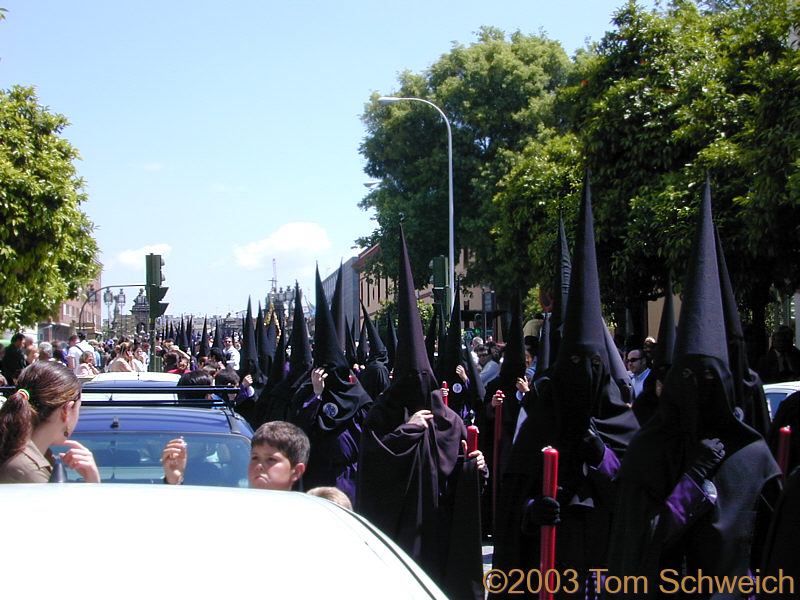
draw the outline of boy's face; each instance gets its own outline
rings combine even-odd
[[[280,451],[269,444],[265,443],[251,447],[251,458],[248,465],[248,478],[251,488],[290,491],[293,485],[302,475],[305,469],[305,464],[301,463],[292,466],[288,458]]]

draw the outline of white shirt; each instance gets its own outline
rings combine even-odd
[[[238,370],[240,367],[240,354],[238,350],[232,345],[224,350],[224,356],[226,360],[226,365],[231,366],[234,370]]]
[[[630,372],[631,380],[633,386],[634,398],[638,397],[642,393],[643,389],[644,382],[650,373],[650,368],[647,368],[638,375],[636,375]]]

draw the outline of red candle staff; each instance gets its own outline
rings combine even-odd
[[[500,443],[502,432],[502,402],[505,396],[502,390],[495,392],[501,401],[499,405],[495,406],[494,419],[494,436],[492,466],[492,530],[495,531],[496,519],[497,497],[497,484],[499,477],[498,469],[500,448]]]
[[[448,398],[449,394],[449,389],[448,385],[446,381],[442,381],[441,387],[443,391],[442,393],[445,406],[449,406],[449,402]]]
[[[478,435],[479,431],[477,426],[473,425],[467,426],[467,454],[470,454],[478,449]]]
[[[555,526],[541,526],[540,547],[540,569],[542,580],[542,591],[539,596],[540,600],[552,600],[555,587],[550,584],[550,576],[554,568],[555,560]],[[542,492],[544,496],[555,498],[557,493],[558,451],[554,448],[547,446],[542,451],[544,464],[543,477],[543,488]]]
[[[778,454],[777,461],[782,473],[782,480],[785,485],[789,464],[790,445],[791,431],[791,426],[785,426],[779,429]]]

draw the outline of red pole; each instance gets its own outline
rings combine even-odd
[[[467,454],[470,454],[478,449],[478,435],[479,431],[477,426],[473,425],[467,426]]]
[[[441,387],[444,391],[442,395],[443,395],[443,398],[445,406],[449,406],[449,399],[448,401],[449,390],[448,385],[446,381],[442,381]]]
[[[549,584],[550,580],[549,572],[554,569],[555,559],[555,526],[542,526],[540,540],[540,569],[542,580],[542,590],[539,596],[540,600],[552,600],[555,588]],[[542,492],[544,496],[555,498],[557,493],[558,451],[549,446],[542,449],[544,465],[543,488]]]
[[[500,441],[502,433],[502,404],[495,407],[494,422],[494,440],[493,449],[492,472],[492,530],[494,536],[496,521],[497,495],[497,484],[499,477],[498,469],[499,461]],[[496,393],[504,400],[504,394],[501,389]]]
[[[785,426],[779,429],[778,456],[778,461],[777,461],[782,472],[782,480],[785,485],[789,465],[789,461],[791,429],[791,426]]]

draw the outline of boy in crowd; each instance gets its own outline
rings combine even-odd
[[[251,454],[247,476],[251,488],[290,491],[305,471],[310,451],[309,439],[303,431],[293,424],[281,421],[273,421],[264,424],[256,431],[251,441]],[[182,484],[187,460],[187,444],[183,438],[170,440],[162,452],[162,460],[165,476],[165,484]]]

